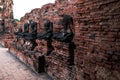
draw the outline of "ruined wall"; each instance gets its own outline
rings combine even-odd
[[[10,23],[13,18],[13,1],[11,0],[0,0],[0,20],[4,20],[4,23],[8,23],[9,22]]]
[[[2,23],[0,23],[1,28],[0,32],[0,36],[2,37],[0,41],[1,43],[1,45],[2,43],[4,47],[9,47],[5,45],[8,45],[11,40],[13,39],[13,35],[14,31],[13,30],[16,23],[15,22],[13,18],[13,1],[11,0],[0,0],[0,21],[1,19]]]
[[[4,4],[3,0],[0,0],[0,18],[4,17],[3,16],[3,2]]]
[[[120,58],[120,40],[119,42],[120,36],[119,34],[120,30],[120,7],[120,1],[118,0],[95,0],[91,1],[87,0],[79,0],[73,5],[76,6],[78,8],[76,13],[77,17],[77,21],[75,27],[75,31],[76,35],[75,36],[75,40],[77,47],[76,51],[75,52],[75,62],[77,79],[86,80],[119,80],[120,78]]]
[[[13,19],[13,1],[11,0],[4,0],[4,3],[3,6],[4,4],[3,9],[4,7],[3,11],[4,17],[6,19]]]
[[[57,57],[58,59],[54,58],[58,55],[58,53],[66,54],[64,55],[67,56],[67,51],[60,49],[57,50],[57,54],[52,54],[52,56],[51,56],[53,64],[49,70],[50,70],[52,76],[55,77],[56,75],[57,79],[63,80],[61,79],[67,79],[88,80],[119,80],[120,78],[120,58],[120,45],[119,36],[120,26],[119,28],[120,22],[120,1],[118,0],[106,0],[108,1],[96,0],[91,1],[85,0],[77,0],[73,2],[71,0],[69,5],[68,3],[68,6],[61,6],[58,4],[57,3],[57,8],[63,8],[63,13],[69,14],[69,15],[73,16],[74,20],[75,30],[75,36],[74,41],[76,45],[76,49],[74,53],[74,61],[75,65],[72,67],[72,71],[64,66],[68,63],[63,63],[66,61],[61,56]],[[55,44],[53,41],[53,45],[59,45],[59,43]],[[68,74],[70,74],[75,74],[72,76]],[[63,62],[59,61],[62,60]],[[59,10],[57,11],[60,12]],[[74,69],[75,67],[75,71]]]
[[[44,19],[47,18],[51,20],[53,22],[54,26],[54,32],[61,27],[59,24],[59,14],[66,14],[70,15],[74,18],[74,22],[75,36],[73,41],[75,42],[76,46],[76,48],[74,52],[74,65],[68,65],[67,62],[68,64],[69,52],[68,46],[67,44],[58,42],[53,40],[53,46],[55,49],[51,55],[47,57],[46,58],[47,65],[46,66],[46,72],[52,77],[57,80],[120,80],[120,29],[120,1],[118,0],[68,0],[56,0],[55,4],[49,4],[45,5],[40,9],[38,11],[34,11],[39,15],[39,30],[42,29]],[[27,19],[31,17],[32,19],[32,15],[28,16],[32,13],[28,13],[30,14],[24,16],[21,20]]]

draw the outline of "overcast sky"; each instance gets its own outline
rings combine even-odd
[[[14,6],[13,5],[14,18],[16,19],[20,19],[23,15],[24,17],[25,13],[29,12],[33,9],[35,8],[39,8],[43,5],[49,3],[53,3],[56,1],[54,0],[13,0]]]

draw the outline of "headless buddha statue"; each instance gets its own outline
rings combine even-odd
[[[73,27],[73,18],[71,16],[67,15],[59,15],[63,18],[61,22],[61,23],[63,27],[63,32],[55,33],[53,37],[55,40],[62,42],[69,43],[73,40],[74,34],[72,27]]]
[[[53,50],[52,43],[53,29],[53,23],[51,21],[47,20],[45,20],[44,29],[44,33],[40,33],[37,35],[38,39],[42,40],[43,39],[47,41],[47,55],[49,55]]]
[[[24,24],[24,31],[23,36],[24,34],[24,39],[25,39],[27,44],[28,42],[31,46],[31,49],[29,50],[34,50],[35,46],[37,45],[35,39],[36,41],[37,35],[37,23],[31,20],[29,20],[29,22]]]
[[[46,20],[44,26],[44,33],[40,33],[37,35],[38,39],[40,39],[51,40],[52,38],[53,33],[52,35],[53,31],[53,23],[48,20]]]

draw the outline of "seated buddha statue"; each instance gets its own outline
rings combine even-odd
[[[51,21],[47,20],[45,20],[44,27],[44,32],[42,33],[38,33],[37,37],[39,38],[37,39],[43,39],[48,40],[52,39],[53,31],[53,23]]]
[[[37,36],[38,39],[42,40],[43,39],[47,41],[47,55],[49,55],[53,50],[52,43],[53,29],[53,23],[49,20],[45,20],[44,27],[44,32],[43,33],[39,33]]]
[[[67,15],[63,15],[65,14],[59,16],[63,18],[62,19],[61,23],[63,27],[63,30],[60,32],[55,33],[53,37],[54,39],[61,42],[70,43],[73,39],[74,35],[73,26],[73,18],[71,16]]]

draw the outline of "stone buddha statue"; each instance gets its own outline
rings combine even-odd
[[[28,21],[30,22],[25,23],[24,26],[24,35],[23,33],[25,41],[26,43],[30,43],[29,44],[25,44],[31,48],[28,49],[33,50],[34,50],[34,49],[36,46],[37,45],[35,39],[36,41],[37,35],[37,23],[31,20]]]
[[[29,31],[28,29],[29,33],[27,33],[26,38],[29,40],[36,39],[37,33],[37,23],[31,20],[29,22]]]
[[[44,32],[43,33],[39,33],[37,36],[38,39],[42,40],[43,39],[47,41],[47,55],[49,55],[52,51],[53,50],[52,43],[53,29],[53,23],[49,20],[45,20],[44,27]]]
[[[53,37],[55,40],[62,42],[69,43],[73,40],[74,34],[74,32],[72,28],[73,26],[73,18],[71,16],[67,15],[63,15],[65,14],[61,15],[59,15],[63,18],[61,22],[61,23],[63,27],[63,31],[58,33],[55,33]]]
[[[2,29],[2,33],[6,32],[5,31],[5,27],[4,18],[1,23]]]
[[[21,27],[17,29],[19,30],[18,31],[13,33],[16,35],[19,35],[17,34],[22,32],[22,28]]]
[[[29,22],[24,24],[24,37],[27,41],[28,40],[36,39],[37,33],[37,23],[31,20],[29,20]]]
[[[40,33],[37,35],[38,39],[43,39],[48,40],[52,39],[53,31],[53,23],[48,20],[45,20],[44,27],[44,32],[42,33]]]
[[[20,27],[17,32],[14,32],[14,34],[18,36],[18,38],[22,37],[22,28]]]
[[[24,23],[24,27],[23,38],[29,33],[29,25],[26,21],[26,23]]]
[[[28,33],[29,31],[29,23],[25,23],[24,26],[24,33]]]

